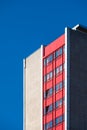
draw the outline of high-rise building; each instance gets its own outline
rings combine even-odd
[[[78,25],[73,28],[68,28],[70,27],[65,28],[65,33],[61,36],[48,45],[46,46],[41,45],[41,48],[25,59],[24,60],[24,130],[87,130],[87,28],[81,25]]]

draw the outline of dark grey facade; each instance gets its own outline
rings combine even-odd
[[[67,74],[68,72],[67,81],[67,130],[87,130],[87,29],[81,26],[80,26],[76,28],[76,30],[68,28],[67,31]]]

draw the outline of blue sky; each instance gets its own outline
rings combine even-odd
[[[37,0],[20,1],[18,0],[0,0],[0,130],[21,130],[23,129],[22,124],[23,124],[22,120],[23,114],[22,115],[23,110],[22,106],[23,88],[23,71],[22,60],[30,54],[40,47],[41,43],[45,45],[49,43],[54,40],[62,34],[64,33],[64,28],[67,26],[72,27],[77,24],[79,23],[83,25],[87,26],[87,4],[86,0],[72,0],[74,1],[66,0],[68,1],[62,0],[53,0],[55,1],[49,0],[43,0],[45,1]]]

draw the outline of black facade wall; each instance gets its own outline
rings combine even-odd
[[[75,30],[69,29],[68,34],[69,32],[69,40],[68,40],[70,47],[70,75],[69,79],[70,81],[68,99],[69,97],[69,106],[70,108],[69,115],[68,115],[70,120],[69,123],[70,123],[69,126],[70,130],[87,130],[87,33],[81,32],[77,30]]]

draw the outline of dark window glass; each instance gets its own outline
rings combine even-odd
[[[46,75],[46,79],[47,81],[51,79],[52,79],[53,74],[52,71]]]
[[[52,53],[47,59],[47,64],[51,62],[52,62],[53,58],[53,57]]]
[[[62,121],[62,116],[60,116],[59,119],[59,123],[63,122]]]
[[[55,122],[56,126],[59,122],[59,118],[56,118]]]
[[[56,70],[56,76],[59,72],[59,67],[57,67]]]
[[[49,95],[52,95],[53,91],[52,87],[49,91]]]
[[[52,123],[53,124],[51,120],[46,126],[46,130],[52,127]]]
[[[56,57],[60,56],[59,55],[59,50],[57,50],[55,54]]]
[[[56,109],[59,105],[59,101],[56,101],[55,105],[56,107]]]
[[[52,77],[52,72],[50,72],[49,74],[50,80]]]
[[[59,51],[59,55],[62,55],[62,48],[60,48]]]
[[[53,88],[51,88],[47,90],[44,92],[44,98],[46,98],[50,96],[50,94],[51,96],[53,92]]]
[[[60,89],[62,89],[62,82],[60,82],[59,87],[60,85]]]
[[[45,112],[46,110],[45,114],[47,114],[47,113],[52,111],[52,104],[48,106],[47,105]]]
[[[59,100],[59,104],[61,107],[62,103],[62,99]]]
[[[58,83],[55,87],[56,91],[56,93],[59,89],[59,85]]]
[[[48,97],[49,93],[49,89],[47,90],[46,91],[46,97]]]
[[[52,103],[49,107],[48,113],[49,112],[53,111],[52,110]]]
[[[49,106],[48,105],[45,109],[46,112],[45,113],[47,114],[49,110]]]
[[[47,82],[49,79],[49,74],[47,74]]]

